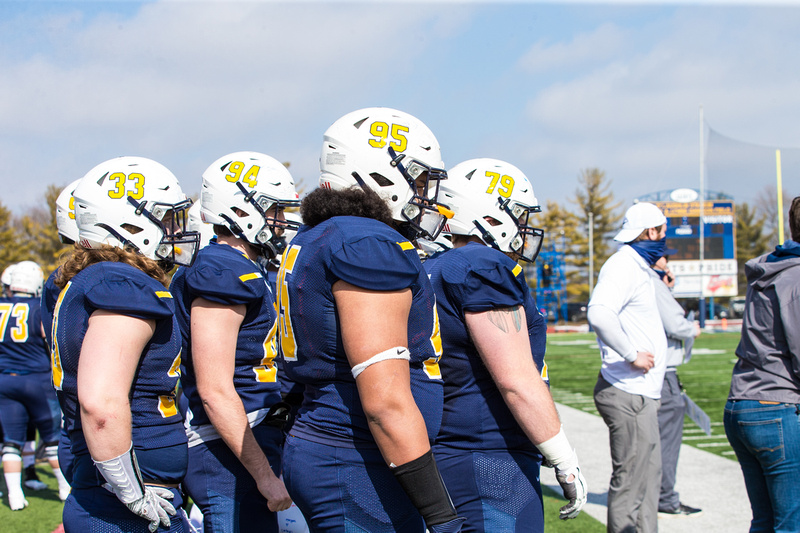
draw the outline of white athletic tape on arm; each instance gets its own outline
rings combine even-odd
[[[372,365],[386,360],[395,359],[402,359],[408,361],[410,360],[410,353],[407,348],[398,346],[377,354],[365,361],[352,367],[351,371],[354,379],[367,368]]]
[[[542,443],[536,445],[538,449],[546,459],[556,466],[570,460],[574,453],[574,451],[570,445],[562,427],[558,433],[553,437]]]

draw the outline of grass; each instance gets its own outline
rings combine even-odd
[[[678,375],[689,397],[706,412],[711,420],[712,436],[707,436],[687,417],[685,421],[683,443],[734,460],[735,456],[727,441],[723,426],[723,412],[729,389],[732,369],[736,359],[734,351],[739,341],[739,333],[705,333],[696,339],[691,362],[678,368]],[[548,335],[547,361],[552,393],[555,401],[586,412],[597,414],[593,401],[593,391],[600,366],[600,358],[594,334],[582,334],[567,333]]]
[[[692,361],[679,369],[679,376],[688,394],[710,417],[712,424],[712,436],[708,437],[687,417],[683,439],[683,443],[735,460],[733,453],[727,442],[722,425],[723,410],[729,388],[732,368],[736,359],[734,351],[739,339],[739,333],[705,333],[696,340]],[[600,359],[594,334],[548,334],[547,360],[551,382],[551,390],[556,401],[584,411],[596,414],[592,394],[600,365]],[[60,524],[63,505],[58,498],[56,481],[48,466],[38,466],[40,479],[48,484],[49,490],[37,492],[26,490],[26,496],[30,504],[24,511],[11,512],[5,495],[0,506],[0,530],[11,533],[50,533]],[[573,520],[562,521],[557,518],[559,508],[565,504],[563,497],[544,487],[545,533],[600,533],[606,530],[600,522],[583,513]]]

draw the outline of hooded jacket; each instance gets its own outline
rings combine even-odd
[[[729,398],[768,401],[796,404],[800,404],[800,243],[788,240],[784,245],[776,247],[774,252],[752,259],[745,264],[745,272],[748,283],[741,340],[736,350],[738,361],[734,367]]]

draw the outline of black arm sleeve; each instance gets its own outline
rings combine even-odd
[[[457,518],[457,514],[437,467],[431,450],[416,459],[392,469],[394,475],[414,505],[419,511],[428,526],[441,524]]]

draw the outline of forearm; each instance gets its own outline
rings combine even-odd
[[[104,461],[120,456],[128,451],[132,441],[130,404],[126,401],[107,402],[101,407],[94,408],[90,405],[81,405],[81,421],[84,435],[90,455],[94,461]]]
[[[590,324],[595,331],[598,337],[602,342],[628,361],[632,362],[636,360],[637,348],[632,344],[623,330],[618,317],[614,311],[602,305],[590,305],[587,312],[587,317]]]
[[[555,405],[547,387],[541,379],[530,379],[526,387],[521,386],[511,389],[501,390],[505,403],[528,438],[535,444],[539,444],[553,437],[559,432],[561,425]]]
[[[387,464],[398,466],[418,458],[431,449],[424,421],[418,410],[414,409],[415,413],[411,409],[393,411],[385,410],[376,416],[368,416],[369,428]]]
[[[258,444],[250,427],[247,416],[240,399],[234,389],[227,390],[218,389],[201,393],[205,410],[213,426],[234,455],[256,480],[273,474],[268,460]]]

